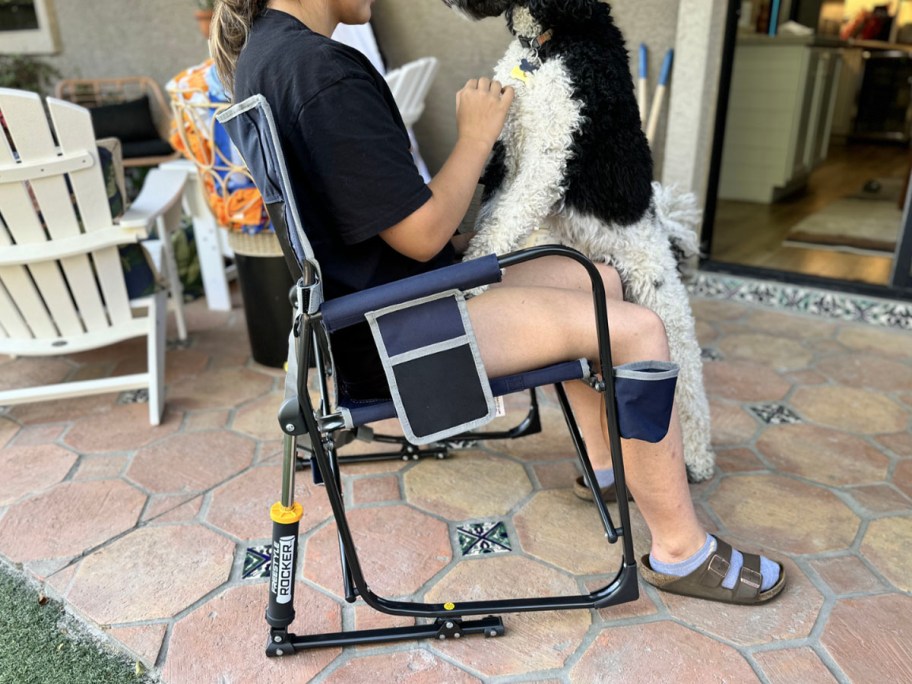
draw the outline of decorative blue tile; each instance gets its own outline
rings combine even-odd
[[[786,311],[810,315],[831,320],[857,322],[899,330],[912,330],[912,303],[883,299],[878,299],[767,281],[752,280],[719,274],[701,272],[688,287],[691,295],[709,299],[729,300],[757,304]]]
[[[244,563],[243,571],[242,575],[244,579],[253,579],[267,577],[270,575],[271,567],[271,546],[247,547]]]
[[[117,404],[125,404],[148,403],[148,389],[144,388],[127,391],[121,393],[118,397]]]
[[[512,551],[512,545],[505,524],[499,521],[493,522],[476,522],[464,523],[458,526],[457,532],[460,549],[463,556],[474,556],[488,554],[507,553]]]
[[[716,349],[707,347],[703,347],[705,348],[701,348],[701,359],[708,361],[716,361],[723,360],[724,357],[723,354]]]
[[[756,404],[748,408],[764,422],[769,425],[792,424],[802,423],[803,421],[796,413],[786,406],[779,404]]]

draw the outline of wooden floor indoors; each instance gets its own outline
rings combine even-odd
[[[719,261],[880,285],[888,284],[893,257],[841,252],[825,249],[811,249],[783,245],[783,240],[794,225],[839,199],[856,193],[871,178],[903,177],[909,172],[910,156],[908,149],[896,146],[855,144],[842,146],[831,146],[828,158],[812,175],[806,190],[775,204],[764,204],[739,201],[719,200],[713,234],[712,258]]]

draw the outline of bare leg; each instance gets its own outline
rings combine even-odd
[[[538,269],[526,268],[519,276],[505,278],[505,284],[469,301],[469,309],[483,361],[491,375],[502,375],[561,361],[579,358],[597,359],[597,339],[591,293],[575,286],[585,274],[579,266],[571,263],[569,272],[544,263]],[[628,484],[653,535],[653,555],[662,561],[673,562],[689,557],[703,546],[706,534],[697,520],[687,487],[680,430],[676,416],[666,437],[659,445],[629,440],[624,445]],[[654,313],[633,304],[610,298],[607,302],[613,360],[617,364],[640,360],[668,360],[668,348],[662,323]],[[581,425],[586,441],[602,459],[608,448],[599,417],[604,415],[600,395],[577,383],[573,390],[579,414],[587,414]],[[556,281],[566,287],[547,287]],[[536,286],[524,286],[531,280]],[[574,278],[573,266],[579,272]]]

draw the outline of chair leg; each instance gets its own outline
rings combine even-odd
[[[187,339],[187,329],[184,312],[183,287],[179,276],[172,238],[171,227],[166,224],[173,216],[160,216],[158,220],[158,228],[159,234],[162,238],[163,262],[166,277],[168,281],[169,297],[168,302],[170,307],[174,310],[176,323],[178,330],[178,339],[183,342]],[[177,214],[175,223],[179,223],[180,217],[180,206],[179,204],[167,214]],[[173,229],[180,228],[176,224]]]
[[[165,368],[166,333],[166,323],[167,309],[166,296],[164,292],[158,292],[150,298],[148,317],[149,329],[147,347],[147,369],[149,380],[148,394],[150,424],[159,426],[164,407],[165,388],[164,384]]]

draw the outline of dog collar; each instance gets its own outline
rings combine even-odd
[[[539,49],[553,37],[553,29],[548,29],[534,39],[522,36],[518,37],[518,39],[521,45],[526,48],[533,48],[537,50]]]

